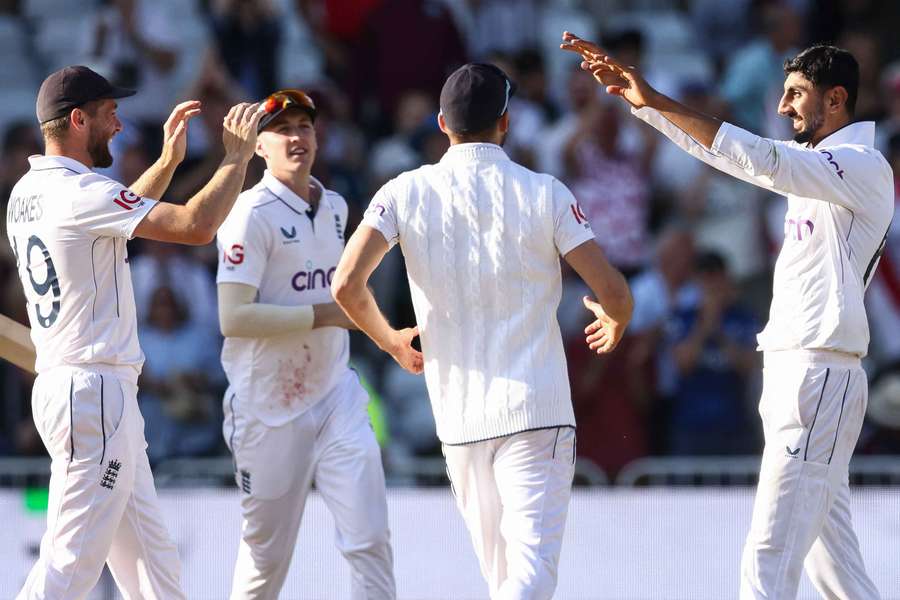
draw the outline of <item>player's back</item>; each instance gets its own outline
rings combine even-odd
[[[26,297],[33,341],[36,347],[38,373],[60,365],[104,365],[131,379],[136,378],[144,359],[137,340],[135,309],[125,242],[155,202],[137,197],[123,186],[93,172],[77,161],[59,156],[30,157],[31,169],[13,188],[7,211],[7,226],[9,241],[17,260],[17,267]]]
[[[571,411],[569,386],[561,335],[555,313],[562,293],[559,257],[593,236],[569,191],[553,177],[533,172],[509,160],[499,147],[487,144],[462,144],[452,147],[438,164],[426,166],[398,177],[383,188],[367,212],[366,221],[384,231],[376,222],[388,211],[395,213],[396,233],[405,258],[426,362],[425,373],[440,429],[442,399],[462,396],[471,415],[519,409],[537,399],[552,405],[558,401]],[[441,438],[446,441],[454,438],[445,431]]]

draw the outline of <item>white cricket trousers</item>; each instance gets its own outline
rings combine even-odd
[[[137,386],[131,381],[101,367],[89,368],[59,367],[38,375],[33,389],[32,408],[35,424],[51,458],[47,530],[41,541],[39,559],[33,567],[19,595],[18,600],[78,600],[86,597],[96,584],[106,562],[124,599],[182,599],[179,558],[162,519],[147,456],[143,419],[137,406]]]
[[[475,443],[443,446],[449,476],[458,507],[468,528],[492,600],[540,600],[552,598],[557,584],[558,565],[574,474],[575,450],[575,429],[565,426],[529,431]]]
[[[759,409],[764,428],[765,444],[750,530],[743,553],[740,595],[741,600],[792,600],[796,597],[803,566],[821,596],[830,600],[874,600],[880,597],[866,572],[851,522],[848,465],[861,430],[867,403],[867,380],[858,358],[838,352],[797,350],[766,353],[763,388]]]
[[[234,455],[237,485],[242,491],[242,529],[231,594],[233,600],[276,600],[289,570],[307,497],[313,481],[336,522],[335,545],[349,563],[351,574],[351,599],[356,600],[394,600],[396,594],[381,454],[367,412],[368,396],[354,373],[349,372],[329,394],[302,415],[279,427],[269,427],[252,417],[241,405],[241,399],[227,391],[225,397],[223,434]],[[309,569],[317,568],[316,557],[303,557]]]

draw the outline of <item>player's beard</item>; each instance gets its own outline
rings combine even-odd
[[[112,166],[113,162],[113,158],[109,150],[109,144],[111,137],[96,129],[92,129],[88,142],[87,150],[94,167],[105,168]]]
[[[821,128],[824,123],[824,99],[818,106],[808,114],[803,116],[803,121],[804,127],[799,131],[794,134],[794,141],[801,144],[805,144],[811,141],[815,135],[817,131]]]

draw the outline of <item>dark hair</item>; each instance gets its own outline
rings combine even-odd
[[[826,90],[838,86],[844,87],[847,92],[846,108],[850,116],[854,115],[859,83],[859,67],[857,61],[850,52],[830,45],[814,45],[804,50],[794,58],[785,61],[784,66],[785,75],[795,72],[800,73],[815,86]]]

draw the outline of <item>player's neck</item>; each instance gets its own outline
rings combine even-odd
[[[315,207],[318,202],[318,195],[313,193],[311,173],[307,172],[273,172],[272,173],[278,180],[299,197],[308,203],[310,206]]]
[[[93,169],[94,165],[89,153],[86,149],[73,147],[70,145],[53,142],[47,142],[45,149],[45,156],[63,156],[77,161],[89,168]]]
[[[844,128],[852,122],[852,119],[848,116],[841,116],[841,117],[825,123],[815,134],[809,142],[811,147],[815,147],[822,141],[840,129]]]

